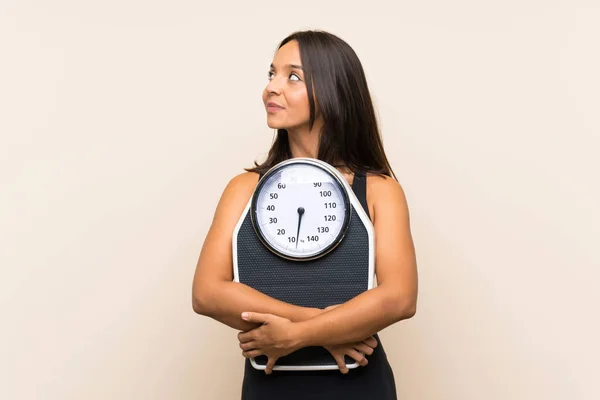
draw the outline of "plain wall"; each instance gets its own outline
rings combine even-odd
[[[277,43],[296,29],[326,29],[349,42],[363,62],[380,120],[387,153],[408,198],[420,276],[418,314],[381,332],[394,371],[400,399],[439,400],[588,400],[599,398],[599,241],[600,55],[600,6],[597,1],[571,0],[368,2],[231,2],[110,0],[101,1],[0,1],[0,355],[0,399],[95,400],[239,399],[243,362],[234,330],[191,311],[191,284],[196,261],[220,195],[229,179],[265,156],[273,138],[260,97]]]

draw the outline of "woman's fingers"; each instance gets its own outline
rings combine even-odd
[[[362,343],[356,343],[354,347],[354,349],[362,353],[367,355],[371,355],[373,352],[374,351],[373,348],[361,342]]]
[[[334,359],[335,359],[339,369],[342,374],[346,374],[348,373],[348,369],[345,362],[344,355],[345,354],[337,353],[334,355]]]
[[[278,358],[270,357],[269,356],[265,371],[266,374],[271,374],[276,362]]]
[[[368,363],[368,361],[364,355],[353,349],[347,349],[346,354],[355,360],[359,365],[365,367]]]
[[[246,332],[242,332],[238,333],[238,341],[242,343],[248,342],[254,340],[254,332],[250,331]]]
[[[348,373],[348,369],[345,363],[344,354],[346,349],[339,346],[326,346],[325,348],[328,350],[333,357],[339,369],[342,374],[346,374]]]
[[[242,354],[245,358],[255,358],[261,355],[263,355],[263,352],[259,350],[251,350],[249,351],[243,351]]]
[[[347,355],[354,360],[361,366],[367,366],[368,361],[364,354],[371,355],[374,349],[361,342],[351,344],[327,347],[326,348],[333,356],[340,370],[340,372],[345,374],[349,372],[347,366],[346,367],[345,355]]]
[[[372,336],[362,341],[365,344],[373,349],[377,347],[378,343],[376,339]]]
[[[255,341],[249,341],[251,342],[241,343],[240,342],[239,346],[243,351],[247,351],[252,350],[258,347],[259,347]]]

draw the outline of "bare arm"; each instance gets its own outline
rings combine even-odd
[[[371,188],[370,194],[376,199],[374,203],[374,220],[376,255],[376,272],[378,279],[378,287],[363,293],[340,306],[297,324],[293,324],[301,347],[318,345],[322,346],[357,341],[369,336],[400,320],[411,318],[416,313],[418,282],[415,252],[410,227],[408,207],[404,193],[398,182],[391,178],[373,177],[368,181]]]
[[[258,182],[258,174],[252,173],[245,173],[237,176],[231,180],[225,189],[218,204],[212,223],[201,250],[193,280],[192,297],[193,308],[196,313],[210,317],[236,329],[246,331],[261,325],[242,320],[240,315],[244,311],[250,311],[273,314],[284,317],[296,322],[308,319],[323,311],[313,308],[306,308],[289,304],[275,299],[241,283],[233,282],[232,243],[233,231]]]

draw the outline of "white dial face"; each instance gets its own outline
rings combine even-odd
[[[290,163],[268,176],[259,190],[255,205],[255,225],[260,232],[263,240],[277,252],[293,258],[308,258],[317,256],[338,242],[349,217],[347,210],[349,206],[346,193],[334,176],[318,166],[305,163]]]

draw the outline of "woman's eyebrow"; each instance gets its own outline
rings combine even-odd
[[[302,66],[301,65],[293,64],[287,64],[283,66],[286,67],[296,69],[303,70]],[[275,69],[276,69],[274,65],[271,62],[270,67],[270,68]]]

